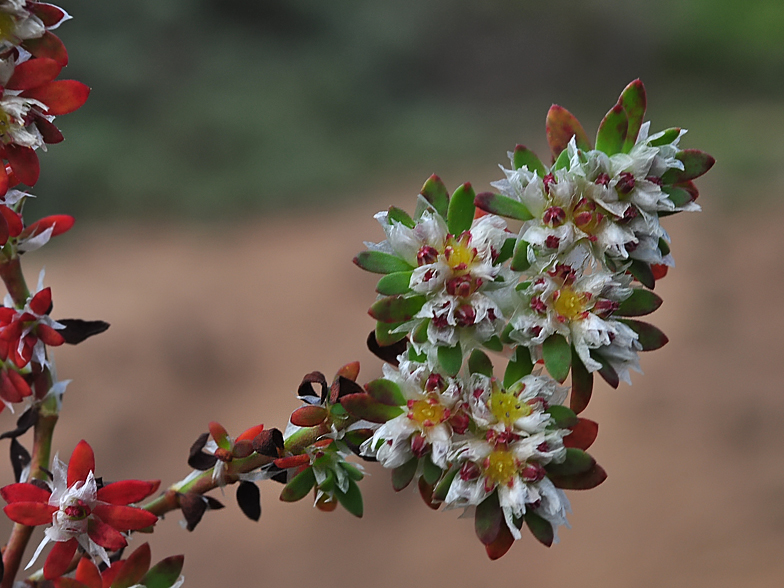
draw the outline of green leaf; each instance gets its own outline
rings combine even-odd
[[[447,188],[439,177],[434,174],[424,184],[420,192],[423,196],[443,218],[447,219],[447,214],[449,203],[449,197]]]
[[[715,159],[708,154],[699,150],[687,149],[677,153],[675,157],[684,163],[684,170],[680,170],[671,168],[662,175],[661,180],[663,184],[676,184],[697,178],[706,173],[715,164]]]
[[[384,423],[402,414],[404,410],[398,406],[392,406],[381,403],[366,393],[356,393],[343,396],[340,400],[341,405],[354,417],[376,423]]]
[[[569,167],[570,159],[568,154],[568,150],[564,149],[555,161],[552,169],[554,171],[562,169]]]
[[[637,259],[633,259],[627,271],[642,284],[648,288],[654,289],[655,285],[655,278],[649,264],[643,261]]]
[[[409,345],[408,350],[408,359],[413,362],[420,363],[425,363],[427,360],[427,354],[425,353],[418,354],[413,346]]]
[[[480,350],[476,349],[470,355],[468,363],[469,372],[472,374],[479,373],[491,378],[493,377],[493,366],[491,361],[487,355]]]
[[[407,212],[401,209],[394,206],[391,206],[388,210],[388,220],[398,222],[409,228],[414,228],[416,225],[415,221],[409,216]]]
[[[554,540],[554,531],[552,525],[546,519],[535,513],[532,508],[528,508],[524,516],[525,523],[532,534],[539,542],[548,547],[550,547]]]
[[[667,129],[663,132],[662,136],[657,139],[648,142],[650,146],[656,147],[670,144],[680,136],[682,129],[677,127]]]
[[[536,172],[539,176],[543,178],[547,172],[545,167],[536,154],[523,145],[517,145],[514,150],[513,155],[513,163],[514,169],[520,169],[525,166],[530,172]]]
[[[355,465],[347,462],[339,462],[339,466],[343,468],[347,473],[350,479],[355,481],[359,481],[363,479],[364,475],[362,471],[358,469]]]
[[[513,325],[509,322],[504,328],[500,336],[500,340],[505,344],[510,345],[515,343],[510,337],[511,333],[514,329]]]
[[[381,278],[377,284],[376,291],[380,294],[388,296],[406,294],[411,291],[409,286],[413,270],[405,270],[407,271],[396,272],[388,274]]]
[[[567,448],[565,460],[560,463],[550,462],[545,468],[549,474],[560,476],[571,476],[584,473],[590,470],[596,463],[593,457],[584,451],[576,448]]]
[[[583,450],[587,450],[594,442],[598,435],[598,423],[588,419],[583,418],[579,418],[579,422],[571,428],[571,433],[563,439],[564,446]]]
[[[529,269],[531,265],[527,255],[529,243],[522,239],[519,239],[516,243],[510,267],[514,271],[519,272],[523,272]]]
[[[681,208],[693,201],[693,195],[687,190],[678,186],[663,186],[662,191],[668,194],[669,200],[672,201],[676,208]],[[668,212],[670,211],[660,211],[659,215],[662,216],[662,213]]]
[[[475,213],[475,209],[474,200],[476,196],[474,191],[470,183],[466,182],[457,188],[450,199],[447,215],[447,225],[450,233],[456,236],[471,229]]]
[[[658,349],[664,346],[668,341],[668,337],[660,330],[656,327],[648,323],[641,321],[629,319],[618,319],[629,327],[638,334],[638,341],[642,346],[642,351],[649,351]]]
[[[493,261],[494,265],[499,265],[503,263],[512,257],[515,249],[516,239],[513,237],[511,237],[506,239],[494,262]]]
[[[441,502],[445,501],[447,495],[453,481],[459,471],[458,467],[448,471],[441,480],[436,487],[433,494],[433,499]]]
[[[637,140],[643,121],[647,106],[647,101],[645,89],[643,84],[638,78],[625,87],[618,101],[626,113],[628,121],[625,140],[622,151],[625,153],[629,153]]]
[[[591,352],[591,358],[600,363],[601,367],[598,371],[599,375],[612,387],[617,389],[619,385],[620,381],[619,377],[616,371],[602,355],[596,352]]]
[[[148,543],[144,543],[131,554],[125,561],[116,577],[111,585],[111,588],[129,588],[139,583],[149,569],[151,561],[151,551]]]
[[[335,496],[343,507],[351,514],[359,518],[361,518],[363,514],[363,502],[361,492],[355,481],[353,479],[349,479],[348,484],[348,488],[345,494],[341,492],[339,488],[335,487]]]
[[[395,255],[379,251],[363,251],[356,256],[353,261],[356,265],[365,270],[370,272],[382,274],[389,274],[395,272],[410,271],[413,269],[411,265]]]
[[[441,468],[432,462],[430,455],[426,455],[423,460],[423,477],[428,485],[434,485],[440,478],[442,474]]]
[[[178,579],[181,573],[184,562],[184,556],[180,555],[165,558],[159,562],[148,571],[140,583],[147,588],[170,588]]]
[[[305,497],[315,485],[316,481],[312,466],[307,468],[298,474],[287,483],[280,495],[280,500],[286,502],[295,502]]]
[[[330,493],[335,489],[336,476],[332,470],[328,469],[326,472],[326,476],[324,480],[317,487],[325,492]]]
[[[420,344],[424,343],[428,341],[428,334],[427,336],[428,329],[431,319],[429,318],[422,321],[414,330],[412,334],[412,340],[416,343]]]
[[[618,308],[613,315],[622,316],[643,316],[653,312],[659,308],[663,302],[661,298],[652,291],[637,288],[632,291],[631,296],[621,302]]]
[[[404,339],[407,334],[404,332],[391,332],[402,324],[402,322],[387,323],[381,322],[376,322],[375,335],[377,343],[382,347],[392,345]]]
[[[369,310],[369,315],[379,321],[387,323],[404,322],[412,319],[416,313],[420,310],[426,301],[426,297],[418,295],[409,297],[397,296],[386,297],[379,300],[373,304]]]
[[[571,364],[571,351],[570,346],[566,339],[560,334],[553,334],[544,341],[542,348],[544,363],[547,370],[553,378],[560,383],[564,382],[569,373]]]
[[[438,346],[437,353],[439,364],[446,374],[455,377],[461,369],[463,358],[462,350],[459,341],[455,347],[450,347]]]
[[[434,490],[434,486],[426,482],[424,476],[420,476],[417,484],[420,496],[425,504],[431,509],[436,510],[440,507],[440,503],[433,499]]]
[[[392,481],[393,489],[399,492],[408,486],[413,479],[416,473],[419,460],[415,457],[414,457],[402,465],[392,470]]]
[[[664,256],[670,254],[671,250],[669,245],[666,240],[662,237],[663,238],[659,238],[658,244],[658,248],[662,255]]]
[[[497,490],[495,490],[477,506],[475,513],[475,531],[480,541],[485,545],[491,544],[499,535],[502,526],[506,526],[504,515],[499,503],[498,494]]]
[[[395,382],[383,378],[379,378],[366,384],[365,388],[368,394],[377,401],[388,406],[401,406],[406,404],[406,400],[399,386]]]
[[[514,543],[514,538],[505,522],[499,530],[498,536],[496,538],[492,543],[485,545],[486,552],[491,561],[494,561],[506,554]]]
[[[503,379],[503,384],[504,388],[509,389],[515,383],[532,372],[534,365],[531,359],[530,351],[527,347],[521,346],[516,347],[513,359],[508,362]]]
[[[484,343],[484,347],[492,351],[499,352],[503,351],[503,344],[500,339],[496,334]]]
[[[483,192],[475,196],[474,204],[479,208],[487,212],[501,216],[518,220],[531,220],[533,216],[524,204],[512,198],[503,195],[490,192]]]
[[[582,362],[573,345],[571,350],[572,356],[572,387],[570,399],[570,408],[577,414],[583,411],[587,406],[591,398],[593,386],[593,374],[588,371]]]
[[[596,144],[596,149],[603,152],[608,155],[614,155],[623,151],[627,132],[628,124],[627,114],[620,102],[614,106],[605,116],[601,122],[597,133]]]
[[[576,425],[579,421],[579,420],[575,413],[570,409],[561,405],[550,405],[546,411],[553,419],[557,428],[570,428]]]
[[[311,427],[322,423],[328,415],[328,411],[325,407],[317,405],[305,405],[293,411],[290,417],[291,424],[301,427]]]
[[[590,469],[582,473],[568,476],[556,475],[547,475],[556,487],[566,490],[584,490],[591,489],[601,484],[607,478],[607,474],[601,466],[594,464]]]
[[[546,122],[546,132],[548,144],[550,147],[553,159],[556,160],[565,149],[573,136],[575,137],[576,145],[578,149],[586,150],[591,150],[591,146],[587,136],[582,126],[576,118],[567,110],[557,105],[553,105],[548,112]]]

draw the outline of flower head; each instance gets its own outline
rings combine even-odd
[[[48,542],[55,542],[44,566],[45,579],[54,579],[65,573],[78,547],[109,565],[107,551],[116,551],[128,545],[123,533],[148,527],[158,520],[154,514],[128,505],[142,500],[156,491],[159,485],[158,481],[129,480],[103,485],[94,476],[94,456],[91,446],[82,440],[76,447],[67,466],[55,456],[52,468],[53,477],[47,488],[31,483],[16,483],[0,489],[0,494],[9,503],[3,510],[12,521],[33,527],[51,522],[28,567],[32,565]]]

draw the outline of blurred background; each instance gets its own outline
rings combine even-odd
[[[670,336],[670,345],[641,359],[645,374],[615,392],[599,382],[586,416],[601,423],[600,435],[591,452],[610,474],[605,484],[587,493],[572,492],[573,530],[561,530],[561,543],[548,550],[526,536],[500,562],[489,563],[468,519],[429,511],[413,492],[393,493],[387,473],[371,465],[365,483],[365,519],[314,510],[307,499],[293,506],[278,502],[279,485],[262,485],[264,513],[258,525],[242,517],[227,487],[224,512],[208,514],[194,534],[182,531],[173,512],[152,537],[154,559],[185,552],[187,586],[314,584],[325,586],[394,586],[547,583],[603,588],[781,586],[784,578],[784,439],[781,364],[784,185],[784,5],[777,0],[614,0],[446,1],[184,0],[117,2],[70,0],[63,6],[76,18],[57,31],[69,48],[71,63],[64,74],[94,88],[85,108],[58,121],[67,141],[42,155],[42,175],[26,218],[56,212],[76,215],[74,231],[24,260],[30,283],[44,265],[55,298],[54,318],[101,318],[113,324],[108,332],[77,347],[56,350],[60,378],[72,379],[54,444],[65,460],[79,438],[91,441],[104,479],[161,478],[165,486],[185,476],[188,447],[213,419],[235,434],[259,422],[284,428],[302,374],[318,369],[330,377],[345,362],[361,360],[363,383],[380,374],[380,364],[364,349],[375,280],[349,263],[364,241],[383,239],[372,214],[393,204],[411,210],[422,181],[436,171],[452,189],[468,179],[485,191],[516,142],[526,144],[547,159],[544,118],[553,101],[575,113],[591,136],[625,85],[638,76],[646,83],[653,129],[681,126],[690,130],[681,145],[710,152],[719,162],[699,183],[703,213],[666,218],[678,267],[656,286],[666,305],[651,319]],[[13,416],[4,412],[0,424],[12,429]]]

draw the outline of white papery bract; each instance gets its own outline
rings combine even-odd
[[[408,285],[414,294],[425,296],[426,302],[412,320],[400,325],[394,332],[411,332],[427,321],[426,340],[415,342],[418,350],[433,353],[438,346],[454,347],[459,342],[466,351],[477,347],[499,333],[504,316],[493,292],[509,284],[510,271],[496,262],[505,241],[509,238],[505,220],[493,215],[487,215],[473,221],[471,228],[459,235],[449,234],[445,219],[431,208],[426,208],[412,228],[391,218],[387,212],[380,212],[375,217],[384,229],[388,239],[378,244],[366,243],[369,249],[396,255],[414,268]]]
[[[591,260],[584,250],[575,249],[565,263],[557,264],[552,270],[540,274],[525,288],[519,292],[519,305],[510,320],[512,328],[509,334],[511,339],[529,348],[534,354],[537,347],[553,334],[563,335],[573,345],[585,367],[592,372],[601,368],[601,363],[591,358],[590,350],[600,350],[618,358],[627,357],[626,369],[636,366],[636,352],[642,348],[637,341],[638,335],[627,326],[611,317],[621,302],[631,295],[630,276],[597,268],[584,267]],[[633,357],[633,363],[627,363]]]
[[[452,448],[454,428],[450,420],[465,403],[463,395],[464,384],[459,379],[441,376],[430,364],[410,361],[401,356],[399,367],[384,364],[384,377],[398,385],[406,401],[405,412],[381,425],[361,447],[362,454],[375,457],[385,468],[397,468],[415,457],[421,458],[428,452],[433,463],[444,469],[448,466],[447,457]]]

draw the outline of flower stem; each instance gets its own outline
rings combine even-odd
[[[33,383],[36,399],[41,402],[33,410],[39,411],[34,430],[34,438],[30,474],[30,479],[46,479],[45,470],[49,467],[53,432],[58,419],[59,408],[57,398],[46,395],[52,386],[53,378],[49,369],[46,367],[35,375]],[[4,572],[1,588],[12,588],[25,550],[32,534],[33,528],[16,523],[13,528],[3,555]],[[15,256],[0,262],[0,275],[16,306],[22,308],[30,295],[21,267],[19,257]]]
[[[143,507],[159,517],[166,513],[180,508],[179,495],[186,493],[193,493],[202,495],[218,486],[217,482],[212,477],[212,469],[202,472],[198,475],[190,479],[186,479],[172,485],[161,495]],[[326,422],[318,426],[300,429],[286,439],[284,443],[285,453],[294,455],[303,453],[305,449],[320,438],[332,431],[332,426]],[[276,458],[255,453],[248,457],[232,461],[225,475],[225,481],[229,484],[239,481],[239,474],[252,471],[272,462]],[[335,424],[336,428],[341,429],[353,423],[355,419],[351,418]]]
[[[58,414],[45,414],[41,411],[35,427],[33,451],[30,478],[45,479],[44,469],[48,467],[51,453],[51,444],[54,428],[58,419]],[[16,523],[14,526],[6,548],[3,554],[4,574],[1,588],[12,588],[21,560],[34,528]]]

